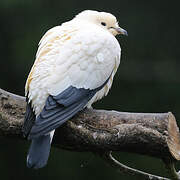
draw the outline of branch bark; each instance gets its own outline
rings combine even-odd
[[[180,160],[180,139],[179,128],[177,127],[176,120],[173,114],[169,112],[167,113],[132,113],[112,111],[88,109],[85,109],[58,129],[57,128],[53,143],[54,146],[74,151],[89,151],[98,154],[112,165],[112,161],[116,167],[118,163],[114,160],[111,154],[106,152],[115,151],[123,151],[147,155],[162,159],[170,170],[173,179],[180,179],[178,174],[174,169],[174,161]],[[17,137],[23,139],[21,129],[25,112],[25,98],[0,89],[0,136]],[[153,175],[148,174],[146,177],[152,180]],[[137,171],[136,175],[143,173],[136,170]]]

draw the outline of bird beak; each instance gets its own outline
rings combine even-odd
[[[118,34],[122,34],[123,35],[128,36],[128,35],[127,31],[120,27],[118,27],[114,29],[116,30]]]

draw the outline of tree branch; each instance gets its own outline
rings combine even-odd
[[[112,165],[112,163],[119,164],[119,168],[122,172],[121,166],[123,166],[113,158],[109,152],[108,157],[106,152],[115,151],[123,151],[147,155],[162,159],[163,159],[169,170],[173,179],[180,179],[178,174],[174,169],[174,163],[176,160],[180,160],[180,137],[179,130],[177,126],[175,118],[172,113],[132,113],[112,111],[101,110],[85,109],[58,129],[57,130],[52,144],[57,147],[75,151],[90,151],[100,155],[104,159]],[[20,96],[15,95],[0,89],[0,136],[24,138],[22,136],[21,129],[25,112],[25,98]],[[146,179],[150,179],[154,175],[146,174],[145,172]],[[125,166],[126,171],[129,172],[131,171]],[[139,170],[138,173],[143,174]]]
[[[123,164],[118,161],[112,156],[111,152],[106,152],[100,156],[110,165],[114,168],[126,174],[132,175],[138,177],[139,179],[143,179],[160,180],[169,180],[171,179],[160,177],[161,176],[157,176],[147,173],[131,168]]]

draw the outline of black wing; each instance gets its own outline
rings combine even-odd
[[[42,111],[38,117],[36,119],[30,131],[29,130],[30,125],[26,128],[23,129],[27,129],[27,133],[26,131],[25,134],[29,133],[29,137],[30,139],[38,137],[42,135],[46,134],[55,129],[71,118],[77,113],[82,110],[89,101],[96,93],[98,91],[103,88],[106,83],[108,82],[109,78],[104,82],[104,84],[99,87],[95,89],[91,90],[90,89],[78,88],[71,86],[56,96],[51,96],[50,94],[46,101],[45,105]]]
[[[31,107],[31,103],[28,103],[28,99],[26,96],[26,103],[27,101],[26,110],[24,121],[24,123],[22,129],[22,130],[24,137],[27,137],[30,132],[31,129],[35,122],[35,117],[36,119],[35,113],[34,113],[32,108]]]

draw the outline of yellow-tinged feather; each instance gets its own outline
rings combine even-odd
[[[45,60],[44,56],[48,54],[53,48],[52,46],[55,41],[61,40],[63,43],[71,39],[71,35],[70,37],[71,32],[75,32],[75,30],[68,31],[64,31],[67,33],[61,34],[54,33],[53,35],[54,29],[58,28],[58,26],[51,29],[44,35],[40,41],[38,50],[37,52],[35,61],[33,66],[32,67],[27,79],[25,87],[25,93],[26,97],[29,90],[29,85],[31,82],[33,78],[32,76],[33,76],[34,69],[37,64],[42,61]],[[48,38],[51,36],[53,36],[50,39]],[[50,40],[47,41],[45,40],[48,39]],[[45,43],[42,42],[46,41]],[[60,29],[60,26],[59,27]],[[59,47],[60,49],[60,46]]]

